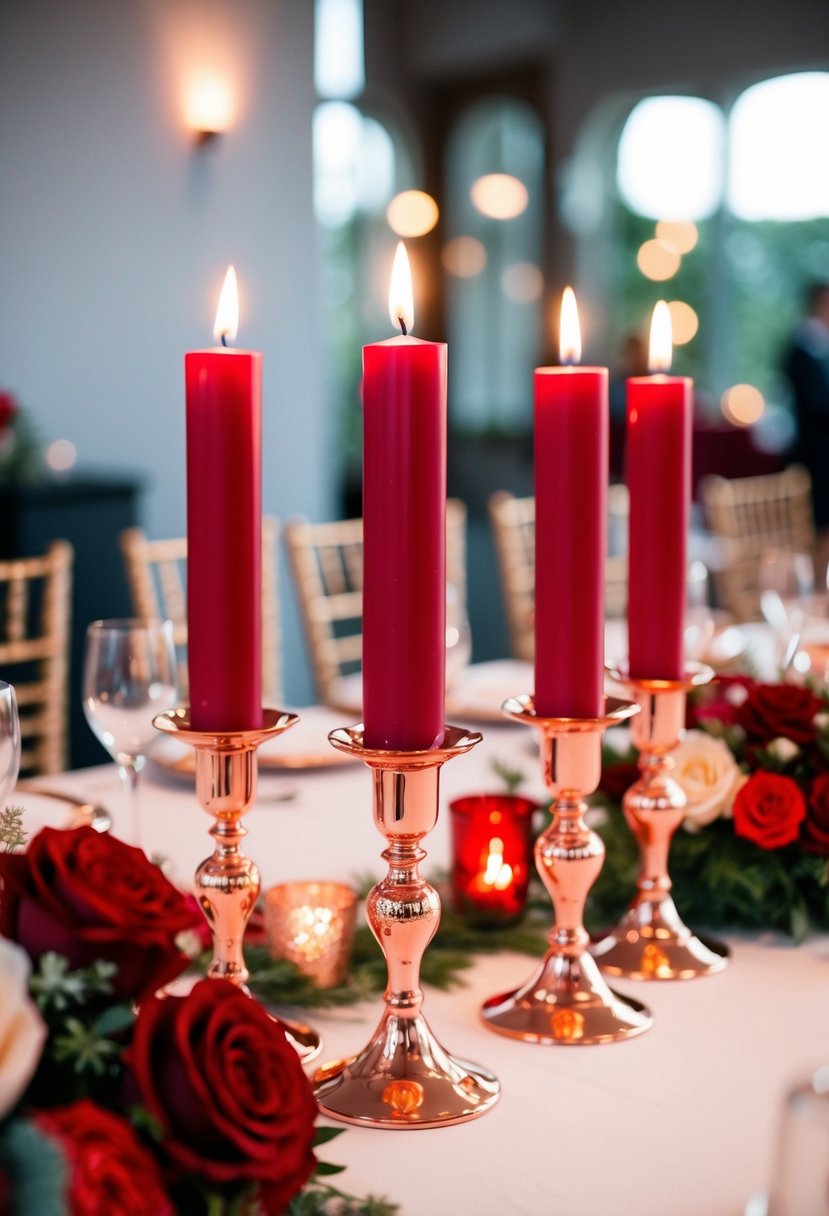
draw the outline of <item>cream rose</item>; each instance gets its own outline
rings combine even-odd
[[[731,799],[740,782],[741,772],[731,752],[723,741],[698,730],[689,730],[684,739],[671,754],[674,761],[674,776],[685,792],[688,804],[686,809],[685,826],[692,829],[706,825],[730,809]]]
[[[0,1118],[4,1117],[13,1107],[27,1086],[38,1064],[46,1034],[46,1028],[35,1005],[28,996],[27,983],[30,966],[28,957],[22,949],[6,939],[0,938]]]

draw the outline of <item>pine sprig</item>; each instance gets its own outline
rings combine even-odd
[[[24,807],[18,806],[9,806],[0,811],[0,842],[3,846],[3,851],[8,853],[25,846],[27,839],[27,833],[23,826]]]

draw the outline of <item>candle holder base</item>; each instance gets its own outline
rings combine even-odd
[[[496,1077],[486,1069],[451,1056],[436,1039],[423,1016],[402,1017],[389,1008],[384,1014],[372,1039],[360,1053],[350,1059],[332,1062],[319,1069],[314,1078],[316,1096],[321,1112],[333,1118],[357,1125],[368,1125],[389,1129],[441,1127],[468,1121],[484,1114],[498,1098],[500,1087]]]
[[[267,708],[262,710],[263,726],[255,729],[221,732],[199,731],[191,728],[189,707],[183,707],[158,715],[152,722],[158,730],[194,748],[196,764],[196,796],[202,807],[216,820],[210,830],[215,845],[213,853],[196,870],[196,896],[213,935],[213,958],[207,972],[208,978],[226,978],[249,996],[247,969],[242,950],[245,927],[259,895],[260,879],[258,868],[240,849],[246,830],[241,820],[255,799],[257,770],[256,750],[264,741],[276,737],[299,721],[298,715]],[[322,1040],[314,1029],[275,1016],[304,1065],[314,1059],[321,1052]]]
[[[515,1039],[542,1044],[592,1045],[617,1041],[644,1033],[652,1024],[652,1018],[644,1005],[632,998],[618,996],[605,982],[597,965],[587,952],[574,959],[550,953],[543,961],[535,975],[518,990],[489,998],[481,1008],[481,1016],[486,1025],[495,1032]]]
[[[639,753],[640,777],[623,796],[624,815],[640,847],[641,866],[635,895],[628,909],[614,929],[591,947],[591,953],[604,973],[638,980],[672,981],[698,978],[724,970],[731,954],[725,944],[695,935],[684,923],[671,896],[668,861],[671,839],[685,816],[686,794],[672,776],[673,764],[672,752],[684,730],[686,698],[688,691],[713,679],[714,672],[704,664],[688,663],[683,677],[677,680],[634,678],[621,665],[609,665],[608,673],[613,682],[626,689],[642,710],[631,723],[632,740]]]
[[[597,788],[601,773],[601,741],[604,731],[627,720],[638,712],[638,705],[606,697],[601,716],[588,719],[546,717],[536,713],[533,697],[524,696],[508,700],[502,708],[509,717],[540,730],[541,756],[545,783],[553,795],[552,822],[535,843],[536,866],[553,903],[556,918],[549,936],[550,948],[534,975],[517,990],[489,998],[481,1009],[481,1018],[488,1028],[503,1035],[531,1043],[584,1046],[614,1042],[644,1033],[653,1024],[649,1011],[640,1002],[621,997],[608,987],[588,950],[590,940],[582,922],[585,900],[604,863],[604,844],[585,822],[586,796]]]
[[[383,1015],[369,1043],[353,1057],[321,1066],[313,1079],[321,1113],[348,1123],[387,1129],[415,1129],[447,1126],[479,1117],[494,1105],[500,1094],[500,1084],[490,1070],[449,1055],[431,1031],[422,1012],[423,994],[419,984],[420,961],[439,924],[440,902],[437,891],[420,875],[419,864],[426,855],[420,844],[438,819],[440,769],[445,762],[470,750],[482,737],[447,725],[441,747],[411,751],[371,748],[365,745],[363,726],[333,731],[328,738],[337,749],[362,760],[372,771],[375,824],[388,844],[382,855],[389,868],[386,876],[368,893],[366,918],[385,956],[388,974]]]

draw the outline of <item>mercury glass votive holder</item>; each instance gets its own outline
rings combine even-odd
[[[517,923],[524,914],[533,862],[533,815],[539,806],[532,799],[504,793],[488,794],[482,793],[455,799],[449,803],[452,849],[451,876],[452,901],[456,912],[471,923],[481,927],[501,927]]]
[[[265,924],[269,950],[273,957],[286,959],[293,963],[320,988],[330,988],[342,983],[347,975],[356,924],[357,892],[347,885],[333,882],[307,881],[293,881],[273,886],[265,894]]]

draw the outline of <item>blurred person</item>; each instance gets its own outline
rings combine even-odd
[[[816,281],[808,285],[804,298],[805,314],[794,329],[783,355],[781,369],[790,386],[792,406],[797,432],[792,454],[793,458],[807,468],[811,477],[812,502],[817,538],[818,569],[823,570],[829,557],[829,281]]]

